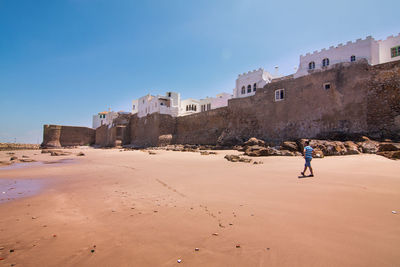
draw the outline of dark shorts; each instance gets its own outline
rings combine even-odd
[[[311,167],[311,162],[312,158],[305,158],[305,166],[307,167]]]

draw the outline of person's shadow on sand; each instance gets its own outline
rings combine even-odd
[[[310,176],[306,175],[301,175],[297,177],[300,179],[306,178],[310,178]]]

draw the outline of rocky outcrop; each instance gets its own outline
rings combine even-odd
[[[253,160],[248,158],[247,158],[239,156],[240,155],[225,155],[227,156],[223,157],[229,161],[234,162],[240,162],[249,163]]]
[[[288,141],[284,141],[281,146],[282,151],[283,150],[287,150],[293,152],[297,152],[299,151],[299,147],[297,143],[296,142]]]
[[[395,143],[383,142],[384,143],[380,143],[378,147],[378,152],[391,151],[399,151],[400,149],[400,145],[399,143]]]
[[[344,145],[346,149],[345,155],[349,155],[360,154],[361,152],[358,146],[352,141],[348,141],[344,142]]]
[[[400,151],[384,151],[380,152],[377,152],[377,155],[380,155],[390,159],[395,160],[400,159]]]
[[[360,150],[364,153],[374,154],[378,152],[378,149],[379,143],[375,141],[369,140],[367,140],[363,142],[358,142],[357,144]]]

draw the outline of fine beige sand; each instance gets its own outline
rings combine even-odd
[[[260,165],[229,162],[223,158],[225,154],[239,152],[219,150],[218,155],[202,155],[190,152],[157,151],[155,156],[141,151],[121,151],[117,149],[75,149],[70,156],[52,157],[37,150],[15,152],[18,157],[25,155],[40,161],[58,161],[62,159],[74,159],[65,163],[47,164],[33,164],[29,167],[0,169],[1,198],[5,198],[26,181],[43,185],[42,192],[33,196],[25,196],[25,191],[18,195],[26,197],[0,203],[0,266],[266,266],[400,266],[400,162],[373,155],[341,156],[312,160],[316,177],[299,179],[299,174],[303,167],[303,159],[299,157],[271,157],[257,158],[265,163]],[[0,161],[10,159],[6,152],[0,152]],[[87,156],[77,157],[78,151],[83,151]]]

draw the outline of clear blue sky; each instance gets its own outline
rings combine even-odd
[[[340,0],[330,1],[316,0],[310,1],[212,0],[208,1],[170,0],[161,1],[51,0],[0,0],[0,142],[22,142],[33,143],[42,142],[42,124],[53,124],[91,126],[92,115],[109,107],[116,111],[122,110],[130,111],[131,101],[148,93],[161,94],[170,90],[180,92],[183,97],[203,98],[223,91],[232,92],[238,74],[261,67],[273,73],[275,64],[279,66],[281,74],[290,74],[297,65],[301,54],[370,35],[378,39],[400,32],[399,2],[394,0]]]

